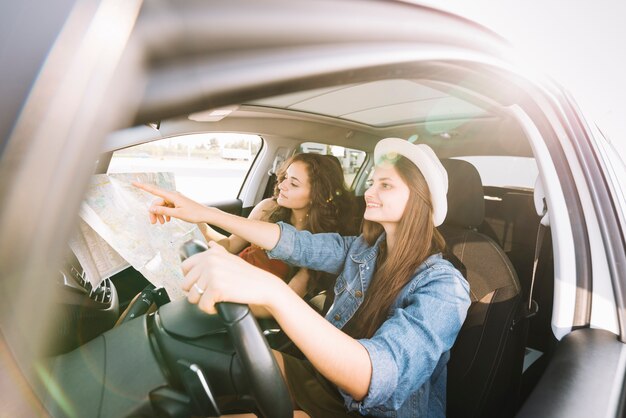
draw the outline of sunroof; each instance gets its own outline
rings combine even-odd
[[[268,98],[253,102],[252,104],[302,111],[339,118],[378,127],[433,120],[468,118],[483,116],[487,114],[485,110],[464,100],[427,86],[417,81],[395,79],[397,80],[386,80],[319,89]]]

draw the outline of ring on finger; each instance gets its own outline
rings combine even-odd
[[[197,283],[194,283],[193,288],[201,295],[206,291],[200,287],[199,287]]]

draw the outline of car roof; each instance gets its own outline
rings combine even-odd
[[[306,142],[330,143],[370,151],[378,140],[385,137],[417,138],[433,147],[441,158],[475,155],[499,155],[531,157],[532,153],[526,137],[505,107],[484,102],[466,93],[461,98],[456,85],[437,83],[438,90],[428,86],[429,82],[406,79],[387,79],[315,89],[264,98],[236,105],[210,109],[160,121],[158,131],[133,128],[112,134],[104,147],[106,152],[152,140],[193,133],[210,132],[233,132],[257,134],[263,136],[283,136]]]

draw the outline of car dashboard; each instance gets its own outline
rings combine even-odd
[[[47,349],[49,355],[61,354],[72,350],[101,334],[114,326],[120,314],[120,305],[117,291],[113,282],[109,277],[102,280],[97,286],[93,286],[84,269],[74,254],[70,251],[58,273],[55,300],[57,306],[55,321],[57,330]]]

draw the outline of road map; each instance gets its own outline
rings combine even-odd
[[[148,209],[156,197],[131,185],[133,181],[156,185],[164,189],[175,190],[173,173],[117,173],[93,175],[80,211],[81,222],[79,231],[70,242],[70,246],[85,269],[87,277],[94,287],[102,280],[131,265],[156,287],[164,286],[172,300],[183,297],[184,293],[180,287],[183,276],[181,271],[179,250],[182,244],[190,239],[198,239],[205,241],[198,227],[194,224],[174,219],[164,224],[151,224],[149,220]]]

